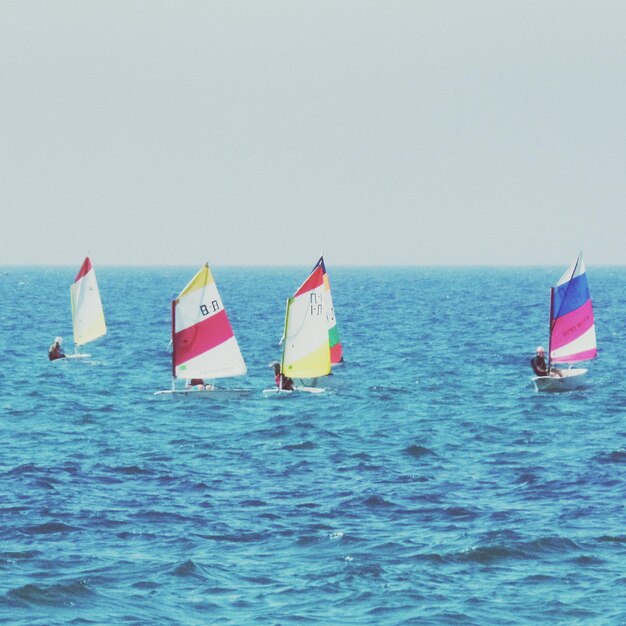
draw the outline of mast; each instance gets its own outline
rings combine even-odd
[[[280,372],[279,383],[279,390],[282,389],[282,379],[284,368],[284,363],[286,342],[288,322],[290,305],[292,301],[292,298],[288,298],[286,302],[285,322],[284,324],[283,339],[281,340],[283,348],[281,358]]]
[[[554,324],[553,314],[554,314],[553,307],[554,309],[554,287],[551,287],[550,292],[550,316],[549,329],[548,358],[547,371],[549,376],[550,369],[551,353],[552,336],[552,332]]]
[[[176,300],[172,300],[171,306],[172,312],[171,318],[172,318],[171,328],[172,354],[172,389],[174,392],[175,388],[176,373],[175,364],[175,327],[175,320],[176,304]]]

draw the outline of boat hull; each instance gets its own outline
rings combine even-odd
[[[248,389],[229,389],[225,388],[201,389],[190,388],[192,389],[163,390],[155,392],[154,395],[168,397],[192,397],[205,398],[228,397],[235,395],[243,396],[252,394],[252,390]]]
[[[541,392],[556,392],[569,391],[580,387],[584,385],[584,379],[587,369],[580,368],[578,369],[573,369],[559,370],[561,375],[535,377],[531,380],[534,384],[536,391]]]
[[[92,354],[76,353],[67,354],[63,357],[55,359],[50,362],[54,363],[61,362],[66,362],[72,360],[79,360],[89,358],[91,358]]]
[[[320,387],[316,387],[298,386],[291,390],[284,389],[280,389],[276,387],[266,389],[262,392],[265,397],[280,395],[291,395],[301,393],[306,393],[319,394],[324,393],[327,389]]]
[[[325,376],[313,378],[293,378],[294,385],[299,388],[305,387],[308,388],[335,388],[337,385],[337,380],[332,373]]]

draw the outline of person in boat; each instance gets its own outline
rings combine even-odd
[[[49,360],[51,361],[62,358],[66,356],[62,348],[63,338],[61,337],[56,337],[53,343],[50,347],[48,352]]]
[[[198,390],[212,390],[214,385],[210,384],[205,383],[204,379],[196,378],[186,379],[186,388],[189,389],[195,388]]]
[[[551,367],[549,372],[548,368],[545,358],[545,349],[541,346],[536,347],[536,355],[531,361],[531,365],[534,372],[536,376],[562,376],[560,370]]]
[[[545,351],[543,347],[539,346],[536,349],[536,353],[535,357],[531,361],[531,366],[536,376],[547,376],[549,375],[545,358]]]
[[[293,390],[294,388],[293,380],[290,378],[285,376],[281,371],[279,362],[275,361],[271,365],[273,368],[275,378],[275,382],[276,386],[280,389],[287,390]]]

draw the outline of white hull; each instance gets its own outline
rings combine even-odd
[[[581,387],[585,383],[583,378],[588,369],[570,369],[560,370],[561,376],[556,375],[550,376],[535,377],[532,380],[535,386],[536,391],[545,391],[552,392],[567,391]]]
[[[248,389],[229,389],[225,388],[209,389],[198,389],[193,388],[189,389],[164,390],[155,392],[154,395],[176,397],[202,397],[206,398],[225,397],[231,397],[234,395],[238,395],[242,396],[247,395],[251,395],[252,390]]]
[[[331,388],[335,389],[338,385],[338,381],[332,373],[325,376],[313,378],[293,378],[294,384],[298,387],[308,387],[315,388],[322,387],[326,389]]]
[[[70,360],[78,359],[91,358],[92,354],[75,353],[73,354],[68,354],[61,358],[55,359],[51,362],[62,362]]]
[[[275,387],[263,390],[263,395],[267,397],[275,395],[291,395],[295,393],[305,393],[320,394],[325,392],[327,390],[324,388],[318,387],[296,386],[293,390],[279,389]]]

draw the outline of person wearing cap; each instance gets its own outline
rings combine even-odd
[[[274,361],[269,366],[273,367],[275,378],[275,382],[276,386],[280,389],[287,390],[294,390],[293,381],[291,378],[285,376],[281,373],[280,364],[278,361]]]
[[[62,345],[63,339],[62,337],[56,337],[53,344],[50,347],[48,352],[49,360],[52,361],[60,358],[64,358],[66,356],[62,349]]]
[[[552,376],[554,377],[563,375],[560,369],[552,367],[548,372],[548,367],[545,360],[545,349],[541,346],[536,347],[536,356],[531,361],[532,368],[536,376]]]
[[[539,346],[536,349],[536,355],[531,361],[531,365],[534,372],[536,376],[548,376],[549,374],[547,366],[545,359],[545,351],[543,347]]]

